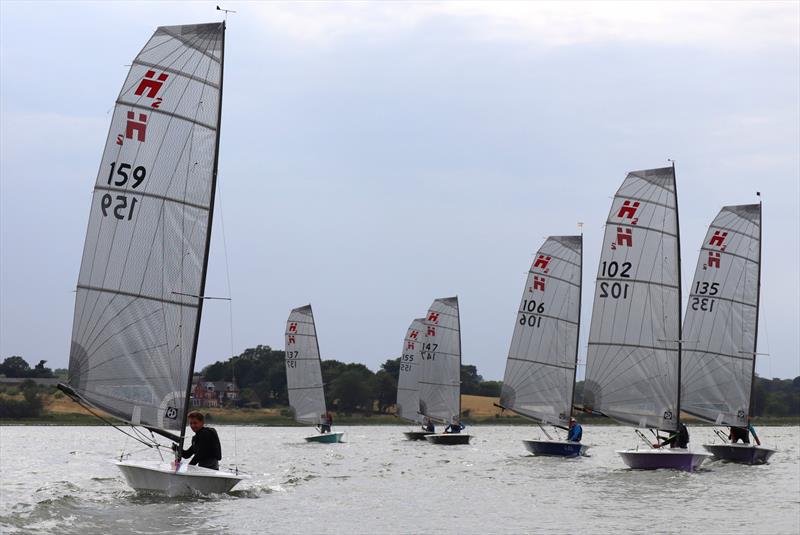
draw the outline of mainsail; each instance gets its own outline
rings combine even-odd
[[[670,431],[678,429],[679,407],[681,311],[680,262],[677,200],[674,167],[630,172],[614,197],[606,225],[597,277],[588,347],[586,380],[584,386],[584,405],[624,423]]]
[[[412,422],[422,422],[422,416],[419,411],[419,382],[420,356],[425,337],[426,327],[424,318],[418,318],[413,320],[408,329],[404,342],[402,354],[400,361],[397,397],[397,416]]]
[[[571,416],[579,334],[582,258],[582,236],[554,236],[548,238],[536,254],[528,275],[517,315],[503,381],[500,406],[542,422],[566,426]]]
[[[290,408],[297,422],[318,425],[321,421],[321,416],[326,413],[326,407],[321,370],[320,355],[311,304],[292,310],[287,321],[285,337],[285,356],[288,392]]]
[[[134,60],[117,100],[94,191],[76,295],[69,369],[69,386],[80,399],[124,421],[162,430],[185,429],[204,293],[217,166],[223,75],[224,23],[159,27]]]
[[[457,297],[434,299],[425,319],[425,337],[420,357],[422,362],[419,378],[419,398],[420,412],[425,416],[449,423],[460,417],[460,378],[461,356],[460,323]]]
[[[702,246],[690,292],[684,323],[685,339],[682,362],[682,410],[705,420],[723,425],[746,426],[749,416],[756,349],[760,277],[761,233],[761,204],[723,207],[710,226]]]

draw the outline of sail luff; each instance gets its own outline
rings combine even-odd
[[[580,236],[579,277],[578,306],[578,319],[576,331],[575,357],[573,374],[572,389],[569,413],[571,418],[574,413],[575,386],[577,381],[577,375],[580,335],[580,330],[582,306],[582,275],[583,271],[582,267],[583,263],[583,232]]]
[[[676,246],[678,299],[677,298],[678,337],[677,341],[678,345],[678,357],[677,371],[676,420],[678,426],[680,425],[681,415],[681,384],[682,362],[682,349],[683,343],[682,328],[683,324],[682,317],[682,276],[681,261],[680,238],[679,211],[678,207],[677,184],[674,161],[672,161],[672,168],[673,188],[675,203]]]
[[[215,151],[212,172],[210,191],[210,198],[207,223],[207,230],[203,264],[201,275],[198,306],[196,316],[196,324],[187,381],[186,393],[181,423],[179,444],[183,444],[186,432],[187,418],[190,407],[192,390],[192,385],[197,352],[203,307],[209,259],[216,188],[218,171],[221,123],[224,79],[224,61],[226,24],[223,20],[222,29],[220,59],[220,74],[215,146]]]
[[[753,416],[755,381],[755,373],[757,354],[757,347],[759,322],[760,300],[761,289],[762,253],[763,217],[762,203],[759,202],[758,227],[759,225],[758,242],[758,256],[759,260],[758,265],[755,320],[753,348],[751,375],[750,394],[748,413],[748,418]]]

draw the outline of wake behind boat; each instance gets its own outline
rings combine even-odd
[[[115,107],[95,187],[76,293],[68,382],[58,388],[90,410],[97,409],[131,426],[138,426],[175,442],[176,449],[183,449],[203,306],[218,167],[223,75],[225,23],[159,27],[132,63]],[[177,461],[173,464],[130,461],[116,463],[133,489],[175,494],[228,491],[245,476],[189,467]],[[162,446],[152,437],[136,429],[126,434],[152,448]]]

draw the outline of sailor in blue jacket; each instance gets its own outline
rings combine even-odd
[[[450,424],[448,425],[444,432],[444,433],[448,434],[455,433],[459,433],[466,427],[457,420],[455,420]]]
[[[569,421],[569,431],[567,441],[576,442],[580,442],[582,438],[582,429],[581,425],[576,422],[575,418],[571,417]]]

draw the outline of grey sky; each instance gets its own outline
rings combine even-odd
[[[690,282],[704,231],[722,205],[755,202],[758,189],[764,202],[763,286],[759,352],[758,372],[766,376],[800,376],[800,283],[798,275],[800,216],[800,3],[449,3],[232,3],[227,36],[220,167],[221,200],[215,221],[207,294],[228,295],[221,224],[224,220],[231,283],[234,353],[260,343],[282,348],[285,319],[292,308],[312,302],[323,357],[362,362],[373,368],[399,352],[409,321],[423,314],[434,297],[460,296],[464,362],[475,364],[487,379],[501,379],[520,296],[531,256],[548,234],[575,234],[577,221],[585,222],[585,278],[581,360],[585,354],[600,239],[612,195],[628,171],[677,163],[685,283]],[[16,354],[57,367],[67,366],[74,294],[91,194],[113,106],[130,62],[157,26],[219,20],[213,3],[134,3],[1,2],[0,15],[0,358]],[[213,301],[205,308],[197,367],[231,355],[228,303]]]

